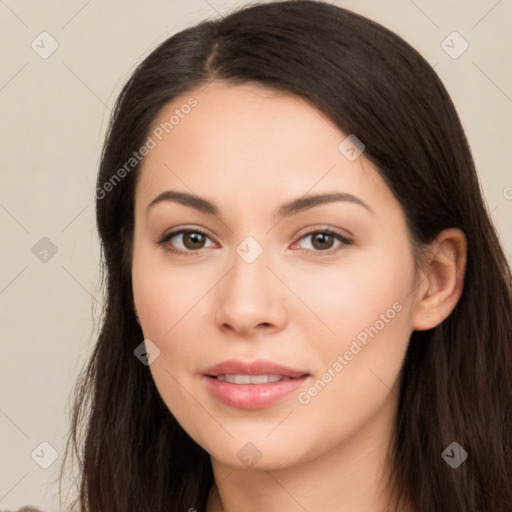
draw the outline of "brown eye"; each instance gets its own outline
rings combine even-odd
[[[209,237],[207,234],[197,229],[182,229],[167,234],[156,244],[164,246],[167,251],[180,254],[192,254],[197,253],[204,248],[209,246],[205,245]]]
[[[309,246],[303,247],[309,252],[320,254],[324,253],[327,255],[336,252],[344,246],[352,245],[352,241],[337,232],[330,229],[324,229],[308,233],[300,238],[298,244],[302,241],[309,241]]]
[[[312,245],[317,249],[322,250],[329,249],[332,247],[334,240],[334,236],[327,233],[320,232],[312,234]]]
[[[187,233],[182,233],[183,237],[183,245],[188,249],[192,250],[197,249],[201,249],[204,243],[206,238],[204,234],[197,232],[185,232]]]

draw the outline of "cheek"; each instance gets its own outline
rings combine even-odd
[[[328,451],[338,444],[353,438],[374,422],[383,426],[387,425],[386,421],[392,421],[394,403],[399,394],[399,377],[410,337],[410,303],[403,300],[394,301],[395,293],[375,292],[369,301],[362,295],[343,301],[345,308],[334,308],[325,312],[325,318],[335,332],[337,336],[310,338],[310,348],[313,355],[312,360],[316,361],[314,379],[297,397],[298,404],[294,414],[294,421],[281,430],[275,449],[278,449],[278,441],[284,442],[288,438],[294,438],[302,447],[304,455]],[[322,436],[314,437],[306,432],[322,432]]]
[[[160,351],[160,356],[149,366],[155,382],[168,406],[170,397],[174,402],[181,394],[176,380],[182,382],[198,372],[198,356],[204,346],[205,335],[204,331],[205,323],[210,316],[205,309],[208,303],[206,294],[214,277],[192,266],[180,268],[169,264],[163,251],[148,251],[141,248],[133,254],[132,281],[134,300],[145,338],[155,343]]]
[[[184,390],[189,388],[188,379],[197,372],[197,357],[202,339],[201,326],[197,320],[202,314],[202,304],[200,299],[206,290],[205,286],[201,286],[190,272],[170,268],[168,265],[157,264],[134,255],[132,278],[134,298],[145,339],[151,340],[160,350],[160,354],[149,367],[153,379],[162,399],[169,409],[188,431],[191,427],[186,420],[193,417],[194,402]],[[185,425],[181,422],[185,417]]]
[[[311,275],[303,280],[298,293],[307,298],[308,306],[322,322],[318,324],[322,330],[322,336],[314,336],[311,327],[312,314],[304,315],[299,328],[305,332],[309,331],[309,348],[315,354],[312,359],[320,362],[315,369],[316,384],[307,390],[301,403],[307,403],[320,414],[329,413],[340,425],[358,422],[376,410],[389,395],[390,389],[397,380],[410,337],[413,300],[414,267],[412,258],[398,248],[372,252],[367,255],[360,253],[341,267]],[[347,411],[357,411],[356,415],[347,417]]]
[[[135,248],[132,269],[132,282],[134,301],[146,338],[163,340],[170,335],[172,330],[191,312],[200,301],[205,292],[205,277],[199,272],[191,271],[192,267],[186,268],[180,268],[170,265],[162,248],[153,249]]]
[[[338,264],[330,266],[318,266],[314,272],[309,268],[286,276],[287,282],[293,283],[293,290],[306,306],[303,315],[296,317],[302,323],[301,327],[307,330],[308,326],[317,325],[323,341],[329,340],[331,345],[341,350],[360,334],[361,341],[365,339],[365,329],[375,325],[378,331],[387,332],[399,327],[400,322],[405,320],[404,325],[408,327],[408,314],[404,313],[412,299],[412,291],[414,283],[414,268],[412,256],[405,251],[405,247],[386,248],[384,244],[371,250],[347,252],[347,257]]]

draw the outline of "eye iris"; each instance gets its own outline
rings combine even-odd
[[[194,232],[183,233],[184,243],[185,247],[189,249],[200,249],[204,243],[205,234]],[[189,245],[187,241],[192,241]]]
[[[313,246],[317,249],[328,249],[332,247],[332,243],[334,239],[333,235],[326,233],[317,233],[313,235]],[[319,247],[317,243],[318,242],[320,243]],[[327,244],[327,246],[325,245],[321,245],[323,244]]]

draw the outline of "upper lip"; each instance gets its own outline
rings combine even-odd
[[[211,367],[205,370],[202,374],[209,376],[216,377],[219,375],[278,375],[291,378],[298,378],[309,374],[304,371],[290,368],[270,361],[262,360],[257,360],[249,362],[234,360],[227,360]]]

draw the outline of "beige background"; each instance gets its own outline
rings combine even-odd
[[[102,140],[114,99],[133,68],[160,41],[179,30],[207,18],[217,17],[244,2],[216,0],[164,1],[73,0],[43,2],[0,0],[0,31],[2,54],[0,73],[1,144],[0,219],[2,243],[0,274],[0,306],[2,359],[0,377],[0,509],[15,509],[30,502],[49,512],[58,510],[56,477],[68,424],[68,397],[73,382],[94,341],[94,321],[101,307],[101,292],[98,288],[99,247],[95,230],[93,191]],[[335,3],[361,13],[394,30],[422,52],[443,80],[456,104],[475,157],[487,203],[510,261],[512,261],[512,68],[511,0],[392,0],[340,0]],[[470,44],[467,50],[455,60],[446,53],[440,44],[455,30]],[[58,252],[43,262],[31,250],[43,236],[51,240]],[[40,52],[51,48],[48,36],[38,36],[45,30],[58,42],[58,49],[45,60],[30,47],[33,41]],[[46,470],[35,462],[49,462],[53,450],[40,442],[48,442],[60,457]],[[464,41],[452,36],[446,41],[457,50]]]

